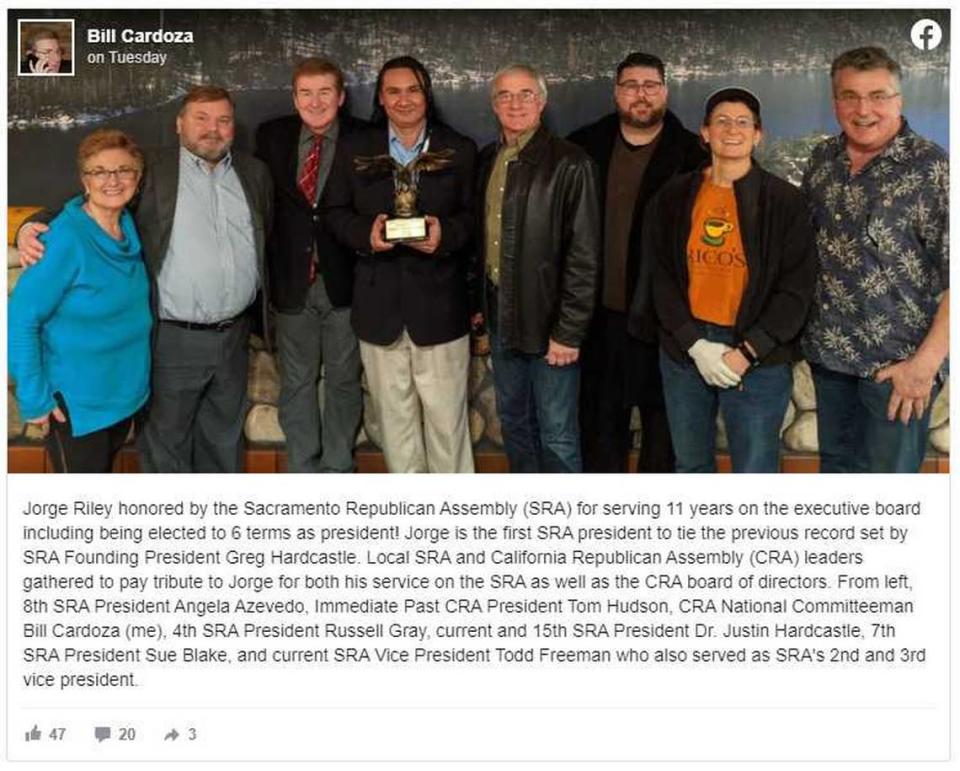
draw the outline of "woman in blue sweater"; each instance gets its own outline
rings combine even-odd
[[[133,219],[125,207],[136,192],[143,170],[143,155],[130,136],[117,130],[97,130],[84,139],[78,149],[78,165],[85,194],[69,201],[44,235],[45,258],[22,274],[9,303],[9,363],[23,417],[29,422],[48,426],[47,447],[54,466],[58,472],[108,472],[129,431],[135,415],[148,399],[149,387],[151,318],[148,280]]]

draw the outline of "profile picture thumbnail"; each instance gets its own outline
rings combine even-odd
[[[19,68],[19,76],[73,76],[74,19],[19,19],[18,24],[20,61]]]

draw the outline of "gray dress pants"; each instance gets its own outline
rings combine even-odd
[[[286,438],[289,472],[350,472],[354,470],[354,448],[362,411],[361,366],[357,339],[351,327],[349,307],[334,308],[327,295],[322,277],[318,277],[308,291],[304,309],[297,313],[276,313],[276,323],[281,383],[279,402],[279,421]],[[318,385],[323,367],[323,410],[318,399]]]
[[[244,317],[223,331],[187,329],[163,321],[159,322],[153,354],[150,403],[140,440],[142,469],[154,473],[229,473],[242,471],[243,429],[248,404],[247,399],[249,319]]]

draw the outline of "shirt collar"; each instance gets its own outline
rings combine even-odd
[[[388,121],[388,132],[389,142],[392,147],[397,147],[405,155],[419,154],[425,141],[427,128],[426,121],[420,132],[416,142],[413,147],[408,150],[401,140],[399,136],[395,131],[392,125]]]
[[[901,115],[901,125],[897,133],[884,149],[873,159],[871,163],[882,157],[901,164],[907,164],[911,163],[910,144],[910,138],[913,134],[906,117]],[[846,151],[846,135],[842,132],[833,138],[835,142],[834,153],[836,158],[849,164],[849,158]]]
[[[905,117],[901,117],[901,126],[897,134],[891,142],[884,150],[883,155],[897,162],[906,164],[911,162],[910,139],[913,134]]]
[[[323,139],[325,143],[337,141],[339,130],[339,120],[337,117],[327,128],[322,134]],[[299,145],[312,144],[315,135],[302,122],[299,137]]]
[[[520,134],[515,143],[509,144],[505,142],[502,133],[500,140],[501,147],[516,147],[517,151],[518,152],[522,151],[540,127],[540,123],[527,131]]]
[[[192,165],[205,172],[212,171],[221,171],[225,172],[229,170],[232,164],[232,152],[228,151],[226,155],[217,163],[215,167],[211,170],[206,160],[196,155],[184,146],[180,145],[180,155],[181,161]]]

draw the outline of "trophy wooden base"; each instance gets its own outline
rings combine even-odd
[[[421,241],[427,239],[427,226],[425,217],[398,217],[387,219],[384,224],[384,240],[388,242],[402,242]]]

